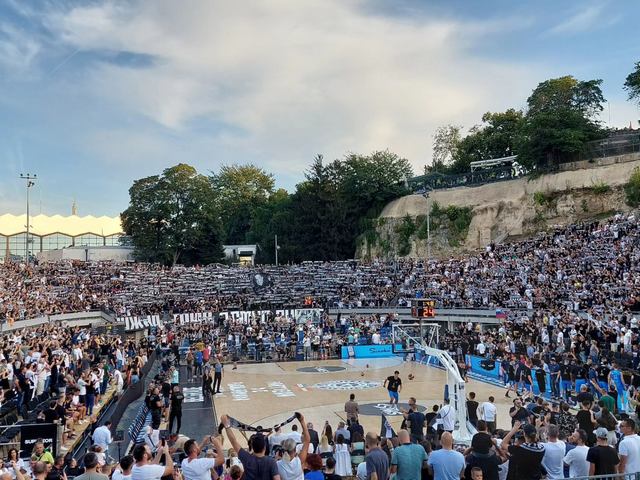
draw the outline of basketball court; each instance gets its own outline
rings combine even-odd
[[[301,412],[320,434],[325,421],[329,420],[334,432],[339,421],[346,421],[344,404],[354,392],[361,411],[360,422],[366,431],[380,432],[381,422],[380,413],[385,414],[394,429],[398,430],[403,419],[400,411],[394,406],[389,405],[387,391],[383,386],[384,380],[398,370],[403,383],[400,399],[401,408],[411,396],[416,398],[419,405],[428,411],[436,404],[442,404],[446,374],[444,370],[412,362],[404,362],[399,355],[389,358],[359,359],[251,364],[239,365],[237,370],[232,370],[230,365],[226,365],[222,385],[222,393],[215,396],[215,408],[217,415],[227,414],[244,423],[267,428],[284,421],[296,411]],[[503,397],[506,390],[471,379],[466,385],[466,392],[476,392],[476,399],[480,404],[491,395],[495,397],[498,410],[498,428],[510,428],[509,408],[512,404],[510,399]],[[416,377],[412,380],[408,379],[409,372]],[[282,431],[291,431],[289,424]]]

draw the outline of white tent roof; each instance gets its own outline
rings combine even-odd
[[[30,217],[31,233],[42,236],[56,233],[60,233],[71,236],[76,236],[87,233],[92,233],[97,235],[108,236],[122,233],[123,231],[119,217],[112,217],[104,216],[98,217],[90,216],[64,216],[58,215],[48,216],[43,214]],[[20,215],[5,214],[0,216],[0,235],[9,236],[26,231],[26,214]]]

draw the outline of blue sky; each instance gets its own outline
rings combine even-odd
[[[581,79],[602,78],[605,97],[610,101],[601,119],[613,126],[638,126],[639,109],[627,101],[621,84],[639,59],[638,25],[640,2],[634,1],[473,1],[295,0],[228,2],[209,0],[178,2],[172,0],[100,2],[5,0],[0,7],[0,213],[24,212],[24,184],[17,178],[20,173],[35,172],[40,177],[33,191],[34,212],[68,214],[75,198],[81,215],[118,215],[128,204],[128,189],[134,179],[153,174],[179,162],[191,163],[204,173],[226,164],[254,163],[274,173],[278,185],[292,190],[316,154],[332,159],[351,151],[364,153],[387,148],[410,159],[417,173],[430,158],[431,137],[437,126],[452,123],[471,128],[485,112],[524,107],[527,96],[540,81],[569,73]]]

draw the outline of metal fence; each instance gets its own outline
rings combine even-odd
[[[516,170],[509,166],[484,170],[480,170],[473,172],[468,172],[460,174],[444,174],[436,172],[412,178],[408,180],[409,186],[412,190],[427,189],[431,190],[435,189],[452,188],[462,186],[471,186],[513,179],[517,177]]]
[[[565,480],[640,480],[640,472],[636,473],[624,474],[600,475],[592,476],[574,477],[571,477]]]
[[[609,139],[593,142],[589,142],[586,146],[585,150],[580,154],[580,160],[594,160],[600,158],[604,158],[640,152],[640,137],[634,139],[622,140]]]
[[[414,192],[423,189],[428,190],[450,188],[462,186],[474,186],[488,183],[492,183],[521,177],[513,167],[508,166],[457,174],[445,174],[436,172],[425,175],[414,177],[408,180],[409,186]],[[562,163],[572,163],[580,161],[595,161],[599,159],[635,153],[640,153],[640,134],[634,133],[625,135],[616,135],[600,140],[585,143],[583,150],[569,158],[564,158]],[[559,170],[558,164],[553,163],[543,168],[537,168],[534,174],[552,173]]]

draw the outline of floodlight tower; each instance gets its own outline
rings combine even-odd
[[[38,175],[34,174],[26,173],[28,174],[20,174],[20,179],[26,180],[26,262],[28,266],[30,262],[29,246],[30,226],[30,188],[34,186]]]

